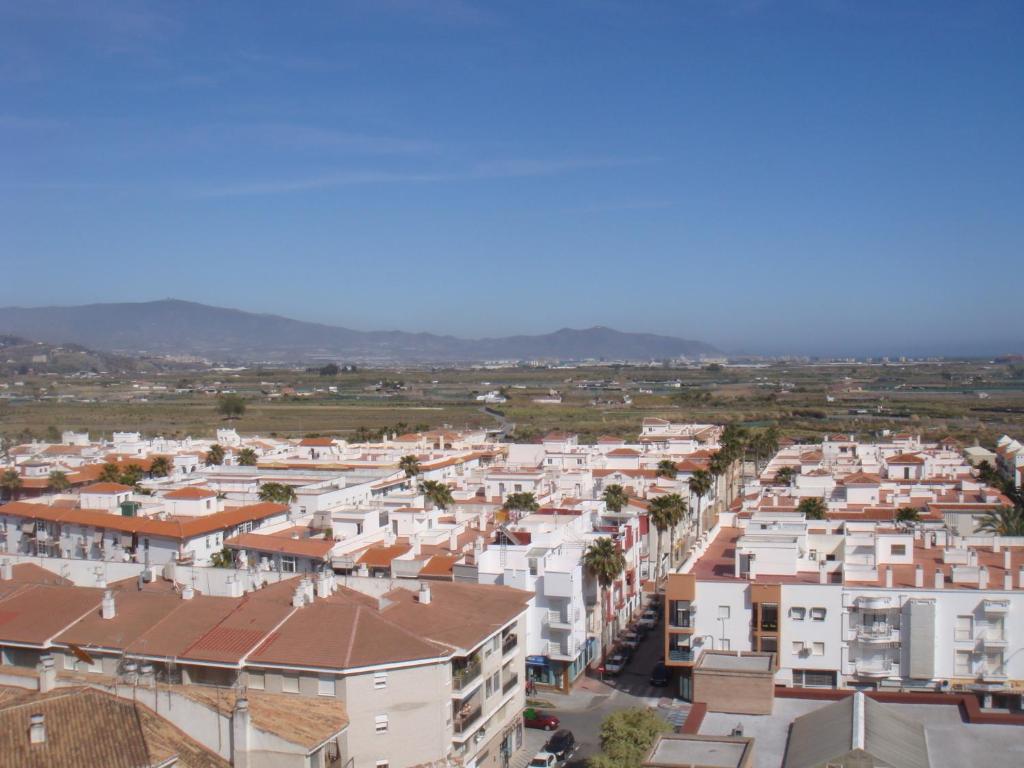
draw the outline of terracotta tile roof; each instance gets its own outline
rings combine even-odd
[[[101,482],[83,488],[80,492],[82,494],[101,494],[105,495],[129,492],[133,490],[132,486],[129,486],[118,483],[110,482]]]
[[[160,765],[176,757],[181,768],[226,768],[229,763],[197,743],[145,707],[92,688],[59,688],[46,694],[34,692],[12,696],[0,709],[0,766],[23,768],[34,766],[58,768],[86,765],[103,766],[107,768],[141,768]],[[29,717],[40,713],[45,717],[46,740],[40,744],[31,744],[29,740]]]
[[[619,448],[608,452],[606,455],[610,457],[635,457],[640,455],[640,452],[629,448]]]
[[[924,460],[921,456],[914,454],[900,454],[886,459],[886,463],[891,464],[923,464]]]
[[[419,575],[422,577],[438,577],[451,578],[454,564],[462,558],[458,555],[443,555],[439,554],[431,557],[421,570]]]
[[[265,552],[279,553],[323,560],[328,558],[331,551],[335,545],[335,541],[318,538],[295,538],[266,535],[254,533],[244,533],[229,539],[224,542],[226,546],[232,549],[244,549]]]
[[[881,481],[878,475],[861,472],[857,472],[844,477],[841,482],[847,485],[879,485]]]
[[[357,561],[357,563],[366,565],[372,567],[390,567],[393,559],[405,554],[411,550],[411,546],[404,544],[397,544],[390,546],[375,545],[364,551]]]
[[[164,494],[163,498],[173,500],[199,500],[216,497],[217,493],[209,488],[193,486],[189,486],[174,490]]]
[[[0,582],[0,636],[6,641],[42,646],[65,628],[100,607],[103,591],[95,588],[75,588],[52,585],[10,582]]]
[[[127,517],[96,510],[58,507],[24,502],[11,502],[0,507],[0,514],[16,515],[22,518],[87,526],[93,528],[140,534],[177,540],[184,540],[219,531],[228,530],[244,522],[264,519],[287,511],[288,506],[266,502],[233,508],[213,514],[181,520],[162,520],[145,517]]]
[[[320,437],[318,438],[305,438],[300,441],[299,445],[302,447],[334,447],[334,438],[326,437]]]

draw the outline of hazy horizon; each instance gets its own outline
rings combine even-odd
[[[103,0],[85,6],[63,1],[0,6],[0,253],[5,254],[0,306],[145,301],[167,296],[364,330],[398,329],[479,338],[601,326],[700,340],[732,353],[847,355],[988,355],[1024,351],[1015,269],[1024,251],[1024,100],[1024,5],[1011,2],[774,2],[767,0],[518,3],[463,0],[370,0],[269,9],[236,2],[166,4]]]

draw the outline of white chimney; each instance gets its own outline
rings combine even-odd
[[[893,588],[893,569],[890,567],[886,569],[885,576],[885,586],[889,589]]]
[[[988,569],[984,566],[979,569],[979,589],[984,590],[988,588],[989,576]]]
[[[30,717],[30,725],[29,732],[31,744],[43,744],[46,740],[45,718],[43,714],[32,714]]]
[[[101,615],[103,619],[113,619],[116,615],[116,608],[115,599],[111,590],[106,590],[101,602]]]
[[[932,544],[932,538],[933,538],[932,534],[926,532],[923,537],[924,543],[924,549],[930,549]]]
[[[418,597],[420,605],[429,605],[431,601],[431,593],[430,586],[425,582],[420,582]]]
[[[1004,571],[1004,575],[1003,590],[1009,591],[1013,589],[1013,579],[1011,570],[1008,569]]]
[[[458,533],[457,529],[453,528],[450,532],[449,537],[449,549],[453,552],[457,551],[458,545]]]
[[[307,604],[313,604],[315,597],[315,589],[312,579],[304,578],[301,583],[305,594]]]
[[[193,599],[195,593],[194,588],[190,585],[187,584],[182,587],[181,596],[183,600],[189,600]]]
[[[235,703],[231,721],[232,733],[232,747],[231,764],[237,768],[249,768],[250,739],[251,731],[251,718],[247,698],[238,698]]]
[[[993,546],[992,548],[994,553],[999,553],[1001,549],[1001,543],[1000,536],[996,535],[993,540]]]
[[[304,606],[306,602],[306,595],[304,587],[301,583],[295,587],[293,595],[292,602],[293,607],[300,608]]]
[[[241,597],[243,593],[243,586],[240,580],[231,575],[226,581],[228,596],[235,598]]]
[[[944,577],[943,573],[941,569],[936,569],[934,576],[934,589],[942,589],[944,586]]]
[[[1003,568],[1008,572],[1012,570],[1011,561],[1011,550],[1007,549],[1003,551]]]
[[[40,658],[39,673],[39,693],[45,693],[51,691],[56,687],[56,668],[54,660],[51,655],[45,655]]]
[[[411,538],[411,553],[413,557],[419,556],[421,552],[421,547],[420,536],[418,533],[414,533]]]
[[[1018,584],[1019,588],[1024,589],[1024,566],[1021,566],[1019,570],[1018,579]]]
[[[13,566],[9,560],[4,559],[0,565],[0,580],[8,581],[13,579]]]
[[[819,566],[819,584],[827,584],[829,578],[825,563],[821,563]]]
[[[915,587],[922,588],[924,579],[923,572],[923,567],[920,565],[915,565]]]

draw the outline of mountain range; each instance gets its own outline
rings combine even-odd
[[[720,352],[707,343],[654,334],[620,332],[603,326],[578,330],[565,328],[548,334],[471,339],[442,335],[396,331],[365,331],[172,299],[133,303],[103,303],[77,306],[23,307],[0,308],[0,332],[44,342],[61,344],[76,343],[101,351],[138,355],[191,355],[224,362],[266,362],[289,363],[331,360],[386,363],[391,362],[447,363],[492,360],[643,360],[714,355]]]

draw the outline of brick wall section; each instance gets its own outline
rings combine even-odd
[[[683,724],[676,729],[676,733],[691,735],[698,734],[707,712],[707,705],[702,702],[694,702],[691,707],[687,718]]]
[[[749,673],[714,670],[704,670],[697,666],[693,675],[693,701],[706,703],[708,711],[715,712],[756,715],[771,714],[775,689],[772,673]]]

